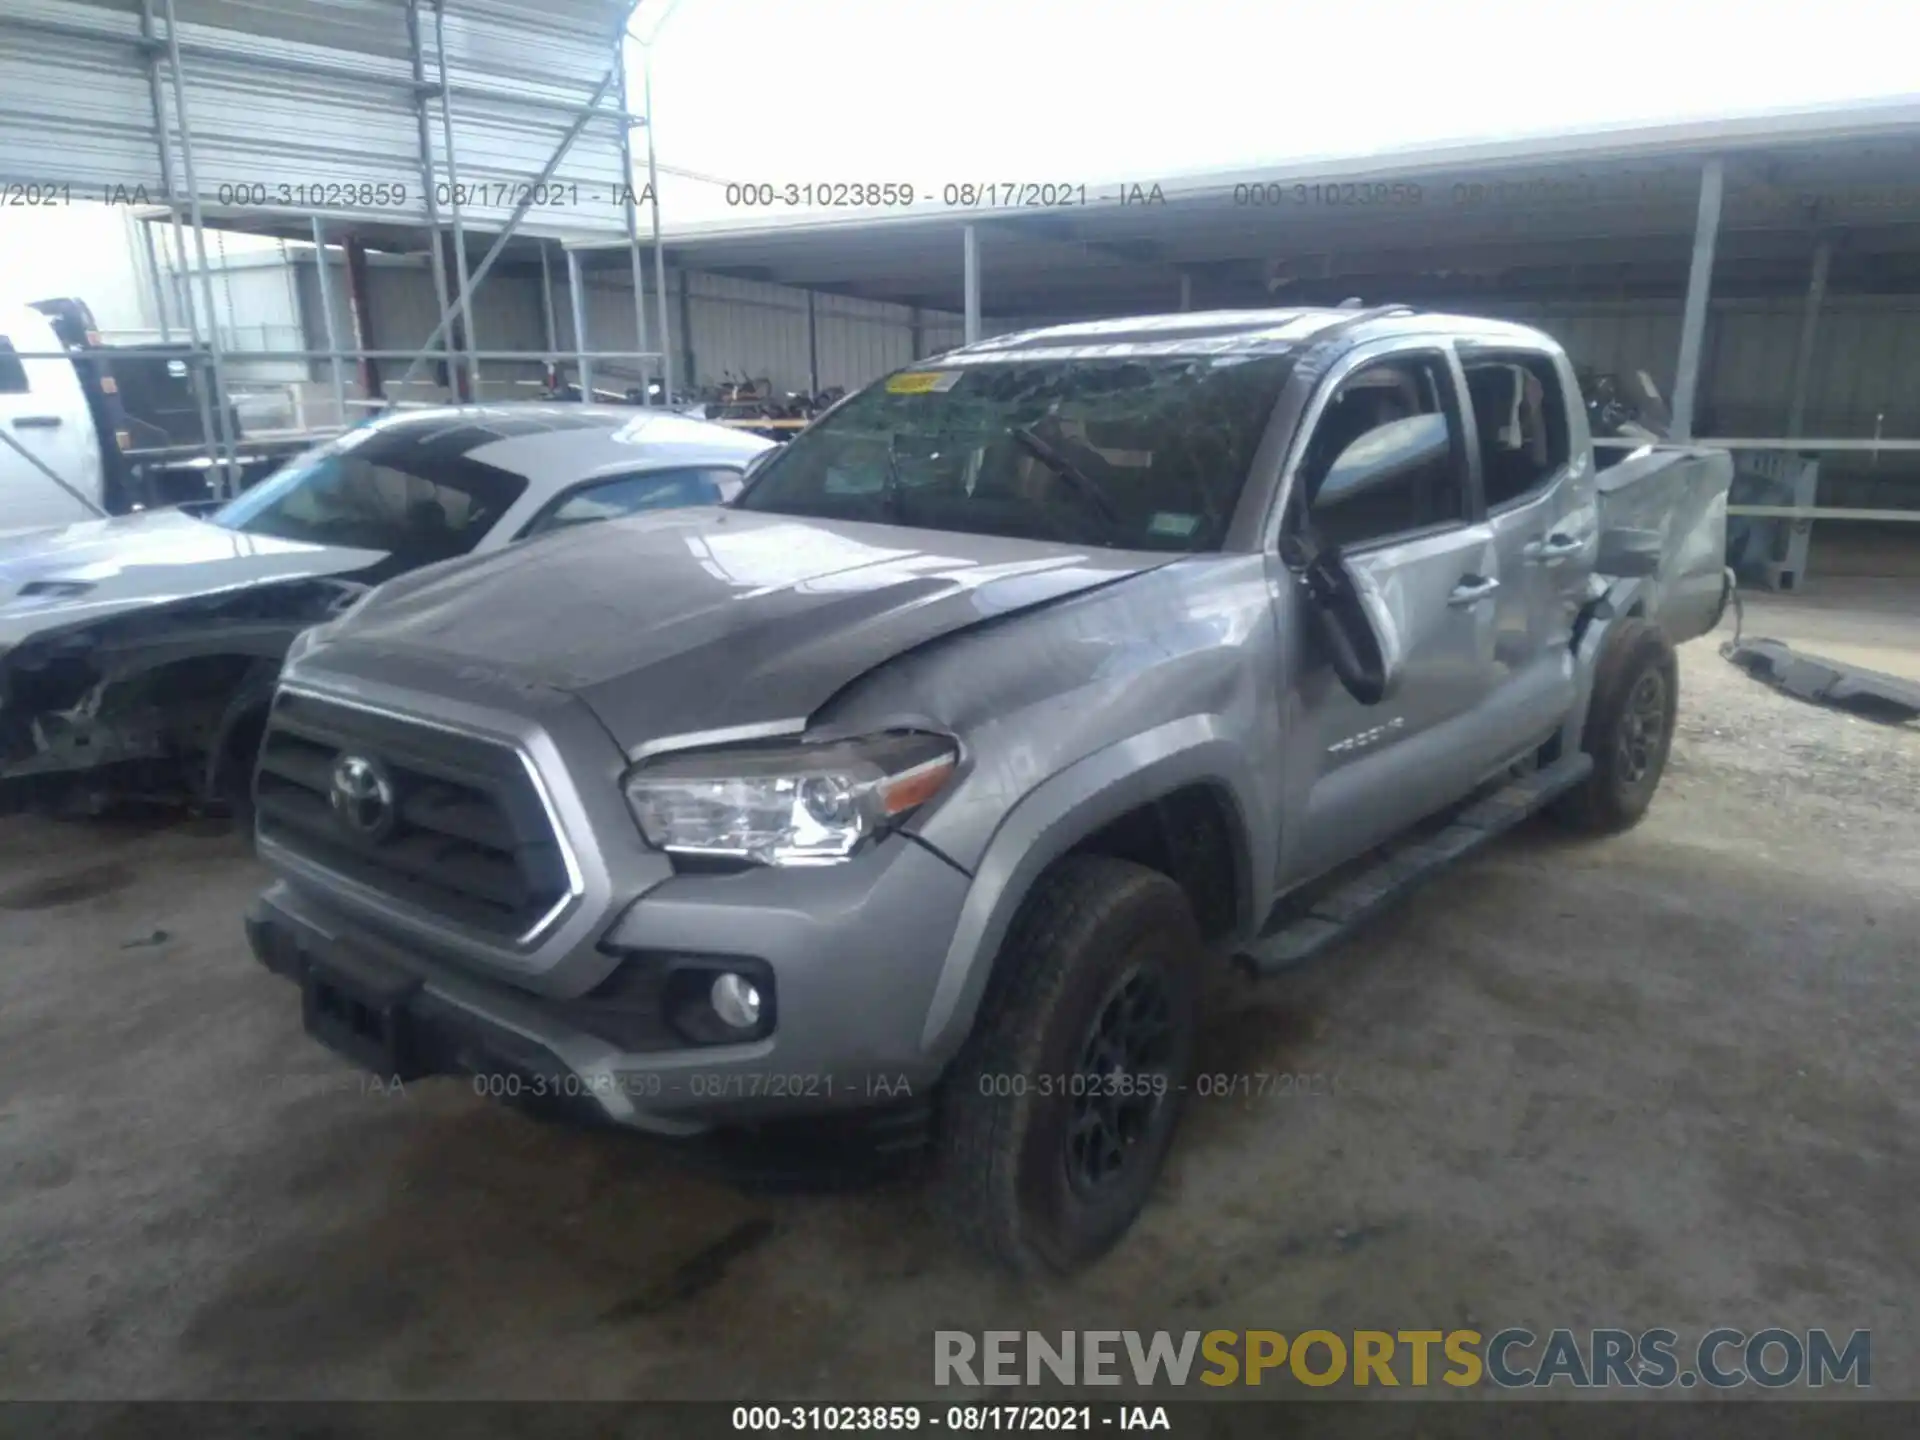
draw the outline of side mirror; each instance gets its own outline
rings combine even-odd
[[[1451,444],[1446,418],[1438,414],[1405,417],[1374,428],[1355,439],[1337,456],[1310,503],[1316,511],[1348,502],[1399,481],[1412,472],[1446,458]]]
[[[1348,561],[1335,546],[1320,551],[1303,569],[1301,577],[1310,601],[1311,624],[1338,678],[1360,704],[1371,706],[1391,698],[1398,689],[1403,673],[1404,645],[1394,615],[1371,575]]]

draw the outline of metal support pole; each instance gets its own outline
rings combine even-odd
[[[578,251],[569,249],[566,253],[577,379],[583,403],[593,403],[592,364],[587,354],[588,348],[585,292]]]
[[[689,391],[697,388],[697,368],[691,317],[691,303],[688,271],[683,267],[677,272],[679,305],[680,337],[684,361],[684,373]],[[668,390],[668,400],[671,405],[673,392],[670,384]]]
[[[463,284],[456,305],[464,305],[487,276],[533,203],[534,196],[542,190],[556,171],[587,122],[597,112],[590,106],[578,115],[549,158],[541,173],[528,186],[468,282]],[[440,319],[403,377],[402,384],[411,379],[425,355],[431,351],[452,323],[456,306],[449,306],[443,312]],[[616,69],[609,69],[592,96],[595,105],[603,97],[616,78]]]
[[[1797,437],[1802,431],[1807,388],[1809,384],[1819,317],[1827,286],[1833,242],[1823,235],[1816,244],[1794,366],[1786,434]]]
[[[311,217],[312,238],[315,252],[317,292],[324,321],[324,337],[328,349],[336,352],[339,348],[335,320],[330,272],[323,223],[317,214]],[[331,376],[338,423],[344,427],[347,423],[346,394],[342,359],[336,354],[331,360]]]
[[[646,110],[646,142],[657,309],[661,334],[663,401],[671,405],[674,384],[671,340],[666,314],[666,283],[663,245],[661,235],[659,192],[654,139],[653,110],[651,100],[651,61],[649,48],[644,52],[643,75],[643,100]],[[621,51],[624,59],[624,37]]]
[[[1785,559],[1773,576],[1774,588],[1784,590],[1798,588],[1807,571],[1810,552],[1811,533],[1814,521],[1802,515],[1790,521]],[[1820,462],[1817,457],[1787,456],[1787,461],[1795,468],[1793,504],[1798,509],[1812,509],[1818,506],[1818,486]]]
[[[1706,161],[1702,171],[1695,235],[1683,315],[1672,412],[1672,439],[1684,442],[1692,439],[1700,364],[1723,191],[1723,161],[1716,156]]]
[[[222,494],[230,495],[238,490],[238,447],[227,398],[223,352],[210,267],[207,256],[204,221],[194,169],[192,133],[179,50],[174,0],[163,0],[167,26],[167,43],[176,121],[180,134],[182,176],[187,193],[196,247],[196,256],[208,317],[207,341],[213,380],[212,403],[221,443]]]
[[[348,293],[349,310],[357,347],[362,353],[359,357],[359,371],[363,394],[368,400],[388,400],[379,356],[365,353],[378,348],[371,313],[370,282],[365,244],[349,236],[343,247]]]
[[[648,349],[648,329],[645,305],[644,267],[641,251],[637,204],[633,188],[634,166],[629,125],[624,121],[619,124],[618,143],[621,167],[621,191],[623,215],[628,241],[629,265],[637,350]],[[628,93],[624,30],[616,43],[616,65],[620,110],[628,111]],[[648,373],[643,361],[641,373],[642,404],[652,403],[647,391]]]
[[[1179,309],[1183,312],[1192,311],[1192,278],[1189,272],[1182,271],[1179,276]]]
[[[186,249],[182,217],[172,163],[168,121],[159,71],[158,44],[155,34],[153,0],[142,0],[141,28],[158,157],[178,260],[168,256],[169,279],[175,289],[173,298],[191,345],[199,346],[197,311],[186,276]],[[196,365],[193,381],[204,446],[210,458],[217,453],[217,438],[208,372]],[[165,237],[163,233],[160,249],[166,251]]]
[[[441,248],[442,225],[437,197],[437,186],[426,101],[427,88],[418,12],[419,0],[408,0],[407,25],[411,66],[414,85],[413,106],[416,121],[417,147],[430,234],[429,255],[437,307],[443,316],[451,311],[452,293],[448,285]],[[449,359],[442,364],[441,382],[447,386],[451,395],[458,393],[448,344]]]
[[[909,325],[910,358],[916,361],[921,358],[924,346],[924,317],[920,307],[916,306],[910,308]]]
[[[973,344],[980,339],[980,310],[978,248],[975,227],[967,224],[963,231],[963,297],[964,319],[963,339],[965,344]]]
[[[156,307],[156,319],[160,338],[163,343],[171,343],[171,328],[168,302],[150,222],[143,219],[138,221],[148,270],[153,301]]]
[[[466,367],[467,381],[464,395],[456,386],[456,399],[478,400],[480,379],[477,361],[472,356],[476,344],[471,321],[471,303],[472,287],[469,281],[463,214],[461,203],[448,76],[444,23],[444,0],[434,0],[434,27],[442,137],[455,249],[456,271],[460,287],[456,303],[459,322],[459,342],[467,351]]]
[[[808,395],[817,395],[820,390],[818,363],[816,308],[816,293],[809,288],[806,292],[806,319],[808,366]]]
[[[549,357],[558,352],[557,319],[552,302],[552,280],[548,242],[543,238],[539,243],[541,270],[541,314]]]

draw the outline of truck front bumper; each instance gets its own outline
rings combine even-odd
[[[894,837],[851,863],[821,869],[676,876],[635,901],[600,933],[596,948],[618,960],[607,979],[583,996],[546,996],[428,954],[362,924],[305,886],[281,880],[256,899],[245,918],[250,945],[263,966],[301,986],[305,1026],[314,1037],[367,1069],[404,1078],[468,1075],[477,1093],[580,1119],[678,1137],[790,1117],[923,1106],[947,1059],[924,1048],[925,1018],[970,880],[952,865],[911,840]],[[766,1021],[749,1039],[734,1040],[697,1010],[713,975],[743,974],[762,992]]]

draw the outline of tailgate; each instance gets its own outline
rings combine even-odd
[[[1721,608],[1726,558],[1726,510],[1734,463],[1728,451],[1677,445],[1648,445],[1597,474],[1601,532],[1600,572],[1646,575],[1649,584],[1647,611],[1678,644],[1708,632],[1717,621]]]

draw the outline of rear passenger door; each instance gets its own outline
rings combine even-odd
[[[1472,788],[1483,772],[1486,747],[1476,736],[1494,696],[1494,619],[1499,587],[1491,529],[1480,519],[1467,422],[1450,353],[1440,345],[1358,353],[1329,376],[1308,410],[1304,440],[1289,457],[1280,551],[1287,556],[1291,538],[1310,534],[1312,545],[1338,545],[1350,568],[1373,581],[1393,613],[1403,646],[1402,684],[1376,706],[1354,700],[1321,656],[1301,599],[1287,608],[1295,623],[1295,716],[1302,733],[1288,749],[1312,774],[1287,780],[1308,789],[1289,809],[1306,817],[1283,841],[1282,886],[1303,880],[1363,851]],[[1422,460],[1393,469],[1396,479],[1341,497],[1341,477],[1409,441]]]
[[[1571,451],[1570,405],[1576,401],[1557,356],[1544,349],[1462,343],[1457,349],[1468,393],[1479,473],[1501,581],[1496,603],[1493,663],[1500,698],[1495,714],[1512,747],[1523,746],[1554,728],[1572,701],[1574,686],[1570,639],[1588,568],[1582,561],[1595,539],[1590,456]]]

